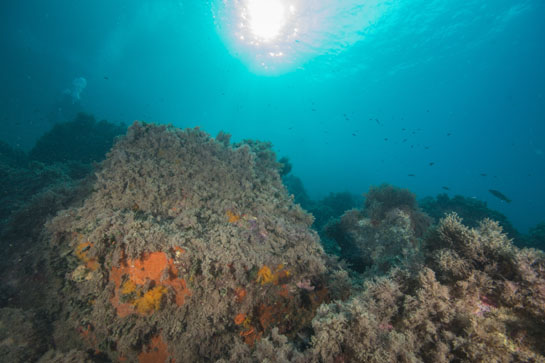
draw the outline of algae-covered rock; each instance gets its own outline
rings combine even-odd
[[[313,219],[292,202],[284,188],[278,172],[279,165],[268,143],[246,142],[232,146],[223,139],[216,141],[198,129],[181,130],[172,127],[151,125],[137,122],[130,127],[126,136],[117,142],[99,169],[93,191],[82,207],[65,210],[47,224],[51,247],[51,254],[64,260],[53,268],[53,273],[65,276],[62,304],[54,335],[59,342],[66,339],[66,331],[74,332],[80,342],[64,343],[66,349],[93,349],[114,360],[175,359],[180,362],[218,359],[237,355],[232,349],[250,349],[274,333],[285,337],[287,344],[300,344],[319,304],[327,300],[329,294],[325,284],[325,256],[315,233],[309,229]],[[72,250],[67,256],[59,251]]]
[[[497,222],[485,218],[475,229],[464,226],[457,214],[450,214],[441,220],[438,226],[424,238],[424,243],[418,248],[425,258],[390,271],[385,275],[366,280],[363,290],[345,301],[322,305],[313,321],[314,334],[312,348],[305,353],[313,361],[416,362],[469,362],[484,361],[507,362],[545,362],[545,257],[543,252],[531,249],[520,249],[513,245]]]
[[[3,277],[4,285],[17,292],[2,300],[28,309],[4,309],[0,322],[22,327],[15,335],[3,327],[2,353],[14,361],[39,359],[43,362],[108,361],[147,362],[350,362],[545,361],[545,257],[542,251],[516,248],[497,223],[486,219],[473,228],[465,226],[457,215],[451,213],[430,229],[430,219],[418,209],[412,192],[386,185],[370,189],[364,210],[352,210],[327,227],[345,257],[360,273],[340,268],[343,263],[325,255],[311,227],[313,219],[289,198],[279,176],[280,165],[269,144],[249,140],[232,146],[223,132],[214,140],[198,129],[185,130],[136,122],[114,146],[94,176],[70,192],[42,196],[25,208],[18,226],[26,226],[25,240],[36,240],[27,258],[14,261],[19,267]],[[44,225],[40,222],[62,209]],[[46,214],[45,205],[53,206]]]
[[[348,262],[353,270],[365,273],[370,276],[386,273],[393,267],[408,263],[417,256],[421,239],[431,222],[430,218],[418,209],[415,196],[410,191],[385,184],[378,187],[371,187],[367,194],[364,209],[360,210],[354,209],[346,212],[337,220],[331,221],[325,228],[325,234],[339,245],[342,258]]]
[[[465,197],[460,195],[456,195],[452,198],[445,193],[432,197],[427,197],[419,201],[419,207],[437,222],[447,214],[454,212],[464,220],[464,224],[470,227],[477,227],[485,217],[498,222],[502,227],[504,232],[517,244],[521,247],[527,247],[521,237],[522,237],[510,222],[505,215],[497,211],[488,208],[487,203],[472,197]]]
[[[93,116],[83,113],[78,113],[74,119],[67,122],[55,124],[53,128],[38,139],[35,145],[29,154],[30,159],[49,164],[57,162],[78,162],[84,164],[89,164],[103,160],[105,155],[111,148],[115,137],[122,134],[126,131],[126,125],[120,124],[116,124],[103,120],[97,122]]]

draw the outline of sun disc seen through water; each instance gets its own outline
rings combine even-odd
[[[323,55],[334,56],[362,39],[366,34],[365,29],[377,21],[383,11],[382,0],[369,0],[362,4],[359,0],[213,0],[212,10],[218,30],[232,54],[243,61],[253,72],[268,75],[284,73],[298,68],[313,58]]]
[[[254,36],[264,41],[272,40],[278,35],[286,23],[286,6],[281,0],[248,0],[246,10],[250,28]]]

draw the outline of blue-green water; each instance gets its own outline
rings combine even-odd
[[[220,129],[232,134],[234,142],[248,137],[272,141],[279,156],[287,156],[313,199],[334,191],[366,192],[370,186],[386,182],[410,189],[420,197],[445,192],[478,198],[506,215],[522,231],[545,219],[545,7],[542,0],[455,1],[451,0],[364,1],[348,0],[281,0],[285,17],[271,39],[258,39],[245,1],[196,1],[136,0],[110,1],[54,0],[50,1],[7,1],[0,4],[0,69],[0,139],[28,151],[45,131],[71,112],[82,109],[102,119],[129,123],[136,120],[173,124],[180,127],[200,127],[214,136]],[[513,201],[506,204],[488,192],[489,188],[499,190]],[[86,80],[80,91],[72,84],[79,76]]]

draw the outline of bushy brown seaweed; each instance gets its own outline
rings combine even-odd
[[[55,273],[66,274],[62,315],[67,317],[57,323],[59,340],[64,336],[59,331],[92,331],[93,340],[82,339],[83,345],[66,345],[66,349],[89,347],[113,359],[125,358],[133,362],[158,335],[166,345],[169,355],[181,361],[200,361],[224,357],[240,343],[250,347],[271,335],[274,329],[296,341],[299,330],[311,327],[311,321],[318,306],[330,297],[324,282],[325,258],[316,234],[309,229],[312,219],[290,200],[278,174],[279,165],[269,144],[250,141],[231,146],[222,135],[219,142],[197,129],[180,130],[170,127],[135,123],[114,147],[98,171],[93,193],[82,207],[63,211],[47,225],[55,252],[72,250]],[[315,289],[308,291],[296,286],[303,279],[308,279]],[[97,261],[97,269],[88,268],[88,261]],[[235,318],[245,313],[245,319],[237,325]]]
[[[354,260],[362,263],[364,274],[351,284],[341,262],[325,255],[311,226],[312,219],[288,197],[278,173],[279,166],[269,144],[250,141],[230,146],[228,134],[221,133],[215,141],[199,129],[181,130],[170,127],[135,123],[113,149],[98,170],[83,204],[64,202],[71,206],[50,220],[43,231],[31,233],[41,251],[32,251],[33,256],[41,255],[43,303],[39,319],[28,311],[23,319],[52,322],[38,331],[48,331],[49,344],[36,334],[37,324],[26,330],[40,345],[26,352],[7,329],[1,345],[7,357],[39,356],[48,347],[57,347],[41,357],[40,362],[104,361],[331,362],[375,362],[526,361],[545,362],[545,255],[539,250],[516,248],[496,222],[486,219],[473,229],[463,225],[457,214],[449,214],[428,232],[429,220],[418,208],[411,192],[386,185],[370,190],[365,210],[349,210],[331,230],[338,241],[347,245]],[[3,308],[2,324],[9,315],[22,313]]]
[[[426,262],[401,269],[391,270],[387,276],[368,281],[363,292],[342,303],[336,303],[321,307],[313,323],[315,334],[312,350],[314,358],[320,361],[412,362],[489,361],[507,362],[520,361],[545,361],[545,347],[542,343],[545,336],[545,260],[542,251],[515,248],[496,222],[484,219],[478,228],[472,229],[464,226],[455,213],[445,217],[425,241]]]
[[[431,219],[418,209],[415,196],[407,190],[385,184],[379,187],[371,187],[363,210],[351,210],[347,212],[337,221],[329,223],[325,229],[326,235],[337,243],[341,250],[341,257],[347,261],[353,270],[372,276],[378,273],[385,273],[392,267],[407,263],[418,256],[421,237],[431,224]]]

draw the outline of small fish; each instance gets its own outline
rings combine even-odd
[[[511,203],[511,200],[506,196],[504,194],[497,190],[490,189],[489,192],[497,198],[508,203]]]
[[[384,138],[384,141],[388,141],[388,138]]]
[[[406,128],[402,128],[402,131],[406,131]]]
[[[417,175],[413,174],[408,174],[409,177],[414,177]]]
[[[488,175],[485,173],[481,173],[480,176],[486,177]]]
[[[450,188],[446,186],[442,186],[442,189],[449,191],[450,189]]]
[[[447,133],[447,136],[451,136],[452,135],[449,131],[449,133]]]
[[[356,133],[352,133],[352,136],[357,136]]]
[[[380,125],[379,119],[377,118],[375,118],[376,123]]]
[[[401,141],[404,143],[408,140],[406,138]]]
[[[429,165],[432,166],[436,163],[434,162],[429,162]]]
[[[423,147],[427,150],[429,149],[429,146],[427,146]]]
[[[107,76],[102,77],[106,80],[109,80],[109,77]]]

